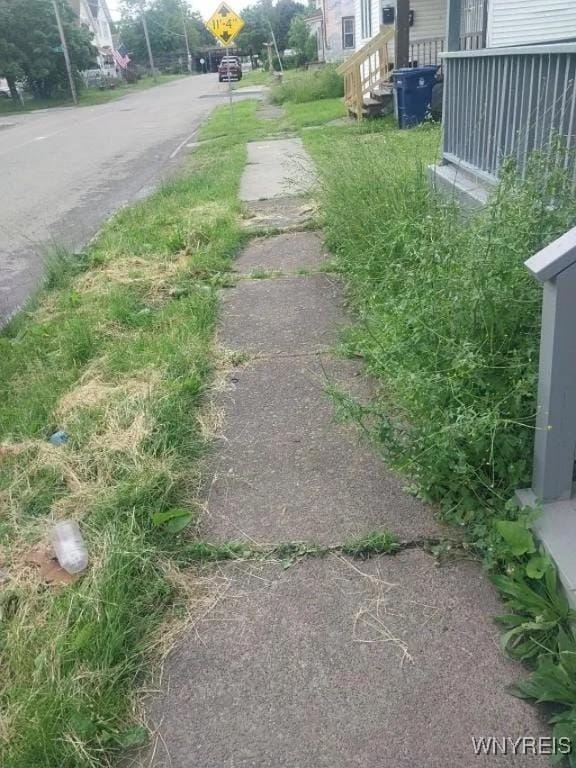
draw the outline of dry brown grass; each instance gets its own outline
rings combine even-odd
[[[0,460],[11,461],[15,466],[10,485],[0,493],[0,507],[3,519],[8,522],[17,534],[6,551],[0,553],[0,567],[6,568],[13,581],[22,586],[37,583],[36,568],[28,561],[33,542],[48,545],[54,519],[81,519],[97,500],[113,492],[117,470],[120,464],[151,472],[171,472],[170,459],[152,457],[143,450],[142,445],[152,429],[148,405],[150,397],[160,384],[161,372],[157,370],[144,370],[114,383],[104,381],[96,372],[97,366],[93,366],[76,385],[57,402],[54,414],[58,423],[72,434],[84,408],[99,409],[99,429],[79,445],[54,446],[45,440],[33,439],[0,445]],[[39,518],[23,519],[20,508],[22,492],[30,477],[46,469],[53,471],[66,485],[68,493],[52,502],[48,515]]]
[[[146,258],[134,256],[121,258],[107,262],[98,269],[90,272],[79,278],[76,287],[80,292],[97,295],[119,286],[134,286],[142,288],[142,295],[150,301],[156,300],[168,294],[177,276],[184,273],[190,262],[190,252],[188,248],[176,254],[168,254],[156,255],[152,258]]]
[[[161,372],[157,369],[149,369],[134,373],[127,377],[113,383],[103,380],[98,373],[98,360],[80,379],[75,387],[70,390],[61,397],[55,409],[55,415],[59,422],[73,416],[79,409],[103,406],[107,404],[117,403],[121,400],[130,401],[148,399],[161,380]]]

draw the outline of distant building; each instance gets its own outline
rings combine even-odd
[[[109,77],[117,77],[117,70],[113,55],[112,21],[106,0],[67,0],[77,17],[79,25],[89,30],[93,34],[92,42],[97,50],[97,57],[98,69],[105,75]]]
[[[341,62],[349,55],[354,52],[356,44],[356,34],[354,10],[356,0],[315,0],[315,4],[306,17],[307,24],[317,40],[318,62]]]

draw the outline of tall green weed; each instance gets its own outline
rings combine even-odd
[[[546,156],[533,155],[524,181],[518,180],[510,163],[488,206],[475,216],[463,217],[456,204],[444,201],[429,188],[423,155],[414,149],[414,138],[391,145],[389,139],[367,136],[344,152],[332,145],[330,162],[322,162],[322,188],[329,245],[337,255],[340,268],[349,280],[359,319],[345,341],[349,353],[363,356],[369,369],[383,382],[383,395],[377,407],[377,435],[391,460],[413,478],[419,494],[441,506],[445,516],[455,522],[481,526],[494,510],[501,510],[515,489],[530,483],[540,325],[541,290],[524,267],[524,260],[575,223],[576,215],[568,177],[561,171],[549,172]],[[420,134],[426,142],[426,128]]]
[[[310,70],[290,73],[281,84],[275,86],[272,92],[272,101],[277,104],[282,104],[286,102],[301,103],[341,97],[344,95],[343,77],[336,72],[336,68],[332,66],[326,66],[316,70]]]

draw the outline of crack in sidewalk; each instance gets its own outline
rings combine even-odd
[[[280,560],[285,568],[307,557],[322,557],[332,554],[346,555],[359,560],[366,560],[376,556],[386,555],[391,556],[410,550],[420,550],[434,557],[439,565],[443,565],[450,561],[465,559],[477,559],[470,544],[460,539],[445,537],[419,537],[401,540],[388,531],[376,531],[355,540],[332,545],[321,545],[305,541],[287,541],[268,544],[255,544],[250,541],[231,541],[218,544],[202,541],[191,542],[180,550],[181,565],[190,565],[195,562],[203,564],[226,561],[234,561],[238,562]]]

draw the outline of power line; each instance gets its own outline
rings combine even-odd
[[[155,20],[150,18],[149,17],[148,22],[171,34],[184,38],[186,38],[186,35],[182,33],[179,33],[166,27]]]

